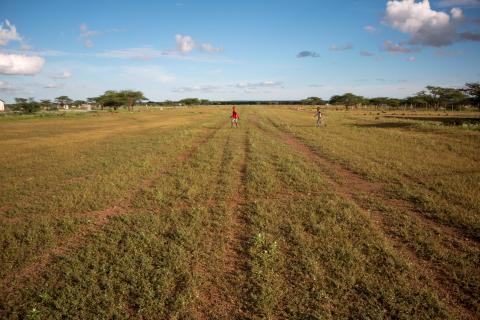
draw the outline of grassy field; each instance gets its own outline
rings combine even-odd
[[[325,126],[316,129],[312,110],[296,108],[239,107],[240,128],[229,128],[229,108],[200,108],[94,114],[76,117],[0,118],[0,228],[0,319],[128,319],[336,319],[340,318],[459,319],[480,319],[480,131],[475,123],[456,127],[441,119],[475,116],[479,114],[462,114],[327,110]]]

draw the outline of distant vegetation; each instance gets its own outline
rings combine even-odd
[[[41,110],[47,111],[60,109],[77,108],[84,107],[102,109],[109,108],[115,110],[124,107],[131,112],[136,104],[143,103],[147,106],[182,106],[205,105],[320,105],[328,105],[343,106],[347,109],[362,107],[388,108],[393,109],[399,108],[422,109],[447,109],[452,111],[467,108],[476,108],[480,110],[480,82],[466,83],[463,88],[453,88],[433,86],[428,86],[423,90],[413,95],[403,99],[384,97],[368,98],[350,93],[332,96],[328,101],[318,97],[310,97],[303,100],[274,100],[270,101],[248,100],[213,101],[205,99],[187,98],[176,101],[167,100],[162,102],[149,101],[141,91],[124,90],[120,91],[108,90],[102,95],[81,100],[73,100],[67,96],[57,97],[54,101],[46,100],[36,101],[32,98],[15,98],[15,104],[6,105],[9,110],[25,113],[34,113]]]

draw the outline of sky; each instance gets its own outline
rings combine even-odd
[[[0,1],[0,99],[12,103],[15,97],[51,99],[64,94],[75,100],[98,96],[107,90],[140,89],[152,101],[176,100],[191,97],[214,100],[290,100],[317,96],[327,99],[333,95],[349,92],[370,97],[382,96],[405,97],[424,89],[426,85],[460,87],[466,82],[480,81],[480,0],[345,0],[341,1],[291,0],[196,1],[192,0],[154,1],[88,1],[17,1]]]

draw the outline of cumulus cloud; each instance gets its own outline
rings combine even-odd
[[[330,51],[344,51],[353,49],[353,46],[350,44],[345,44],[341,45],[334,45],[330,46]]]
[[[200,46],[200,50],[206,52],[210,53],[223,52],[224,49],[221,47],[214,47],[212,44],[208,43],[202,43]]]
[[[179,34],[175,35],[176,46],[178,51],[183,54],[191,52],[194,48],[195,47],[195,43],[192,37],[187,35],[184,35]]]
[[[455,21],[463,20],[463,11],[456,7],[451,9],[450,14],[440,11],[436,11],[432,9],[428,0],[417,2],[414,0],[388,0],[385,15],[385,22],[396,29],[411,36],[409,43],[427,46],[440,47],[450,45],[457,41],[465,40],[478,41],[479,34],[471,32],[457,33]]]
[[[392,53],[402,53],[407,54],[405,53],[410,53],[414,50],[405,47],[399,44],[394,43],[390,41],[386,40],[385,42],[384,40],[384,50],[385,50]]]
[[[306,51],[302,51],[297,54],[297,58],[306,58],[308,57],[317,58],[321,56],[317,53],[313,51],[309,51],[305,50]]]
[[[13,54],[8,54],[0,53],[0,74],[19,75],[31,75],[35,74],[39,72],[43,66],[45,61],[42,57],[37,56],[33,56]]]
[[[22,37],[20,35],[17,31],[15,26],[10,23],[9,20],[5,20],[5,22],[0,25],[0,45],[6,45],[11,41],[17,41],[21,42],[22,41]]]

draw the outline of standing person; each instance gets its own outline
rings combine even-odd
[[[235,123],[235,127],[238,127],[238,124],[239,116],[236,110],[236,107],[234,106],[233,105],[232,110],[231,123],[231,127],[233,127]]]
[[[322,123],[322,113],[319,106],[318,108],[317,106],[316,114],[315,112],[315,117],[317,117],[316,127],[320,127]]]

